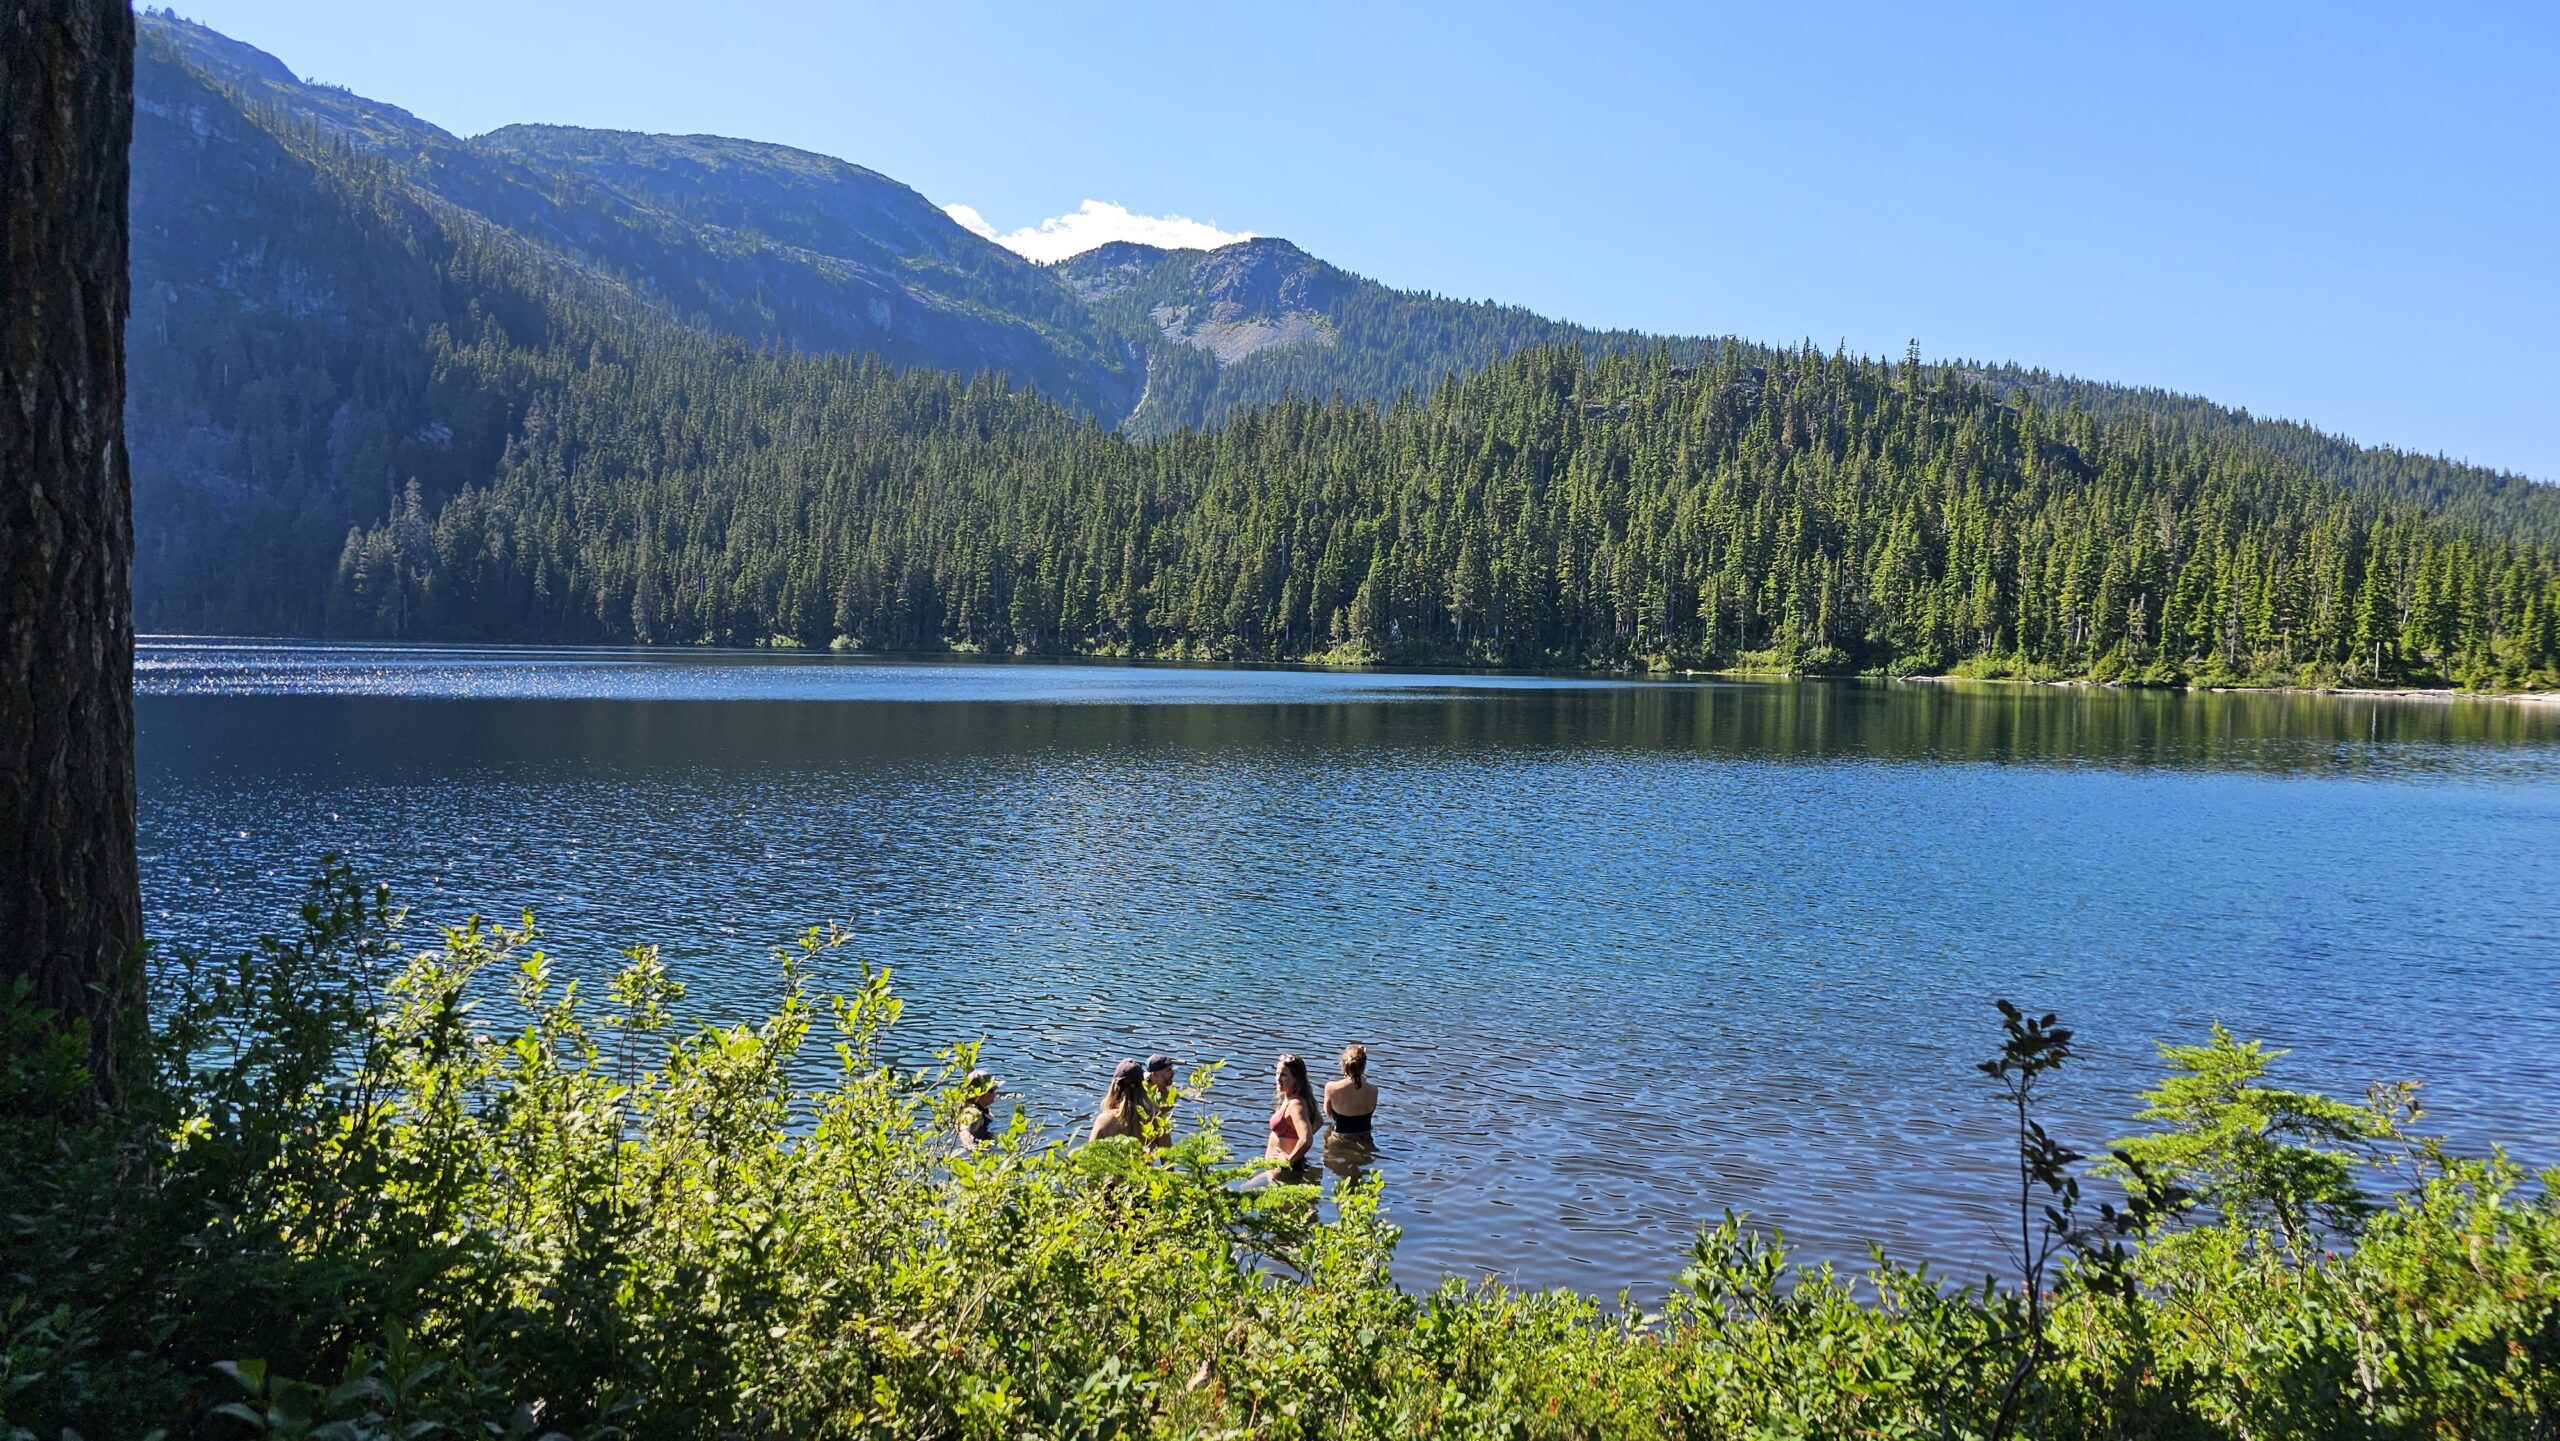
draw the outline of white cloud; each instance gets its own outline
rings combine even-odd
[[[1074,213],[1050,218],[1008,234],[1001,234],[974,208],[960,203],[944,207],[956,223],[1035,262],[1049,263],[1116,241],[1130,241],[1167,248],[1210,249],[1253,238],[1252,232],[1226,232],[1208,223],[1177,215],[1157,216],[1138,215],[1113,202],[1085,199]]]
[[[952,204],[944,207],[945,213],[964,228],[984,238],[992,240],[999,238],[993,227],[975,208],[964,204]]]

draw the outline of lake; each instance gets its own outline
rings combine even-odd
[[[1979,1061],[1997,1045],[1996,996],[2063,1014],[2086,1055],[2057,1091],[2052,1129],[2087,1149],[2126,1133],[2160,1041],[2197,1040],[2213,1020],[2293,1050],[2280,1075],[2354,1095],[2371,1079],[2419,1079],[2438,1130],[2548,1164],[2560,1151],[2560,706],[1875,682],[1745,682],[865,659],[666,651],[379,648],[146,639],[137,661],[140,824],[147,916],[164,943],[232,946],[282,926],[322,852],[343,852],[429,923],[532,909],[571,974],[607,974],[626,944],[658,941],[705,1019],[761,1014],[775,992],[765,946],[828,919],[856,937],[829,965],[888,964],[908,1005],[896,1050],[910,1061],[969,1037],[1050,1135],[1076,1134],[1119,1056],[1233,1059],[1210,1106],[1257,1149],[1274,1054],[1295,1049],[1326,1079],[1342,1043],[1366,1042],[1382,1092],[1379,1171],[1408,1284],[1447,1273],[1659,1295],[1700,1220],[1745,1209],[1820,1257],[1859,1260],[1869,1240],[1970,1273],[1998,1263],[2002,1133]]]

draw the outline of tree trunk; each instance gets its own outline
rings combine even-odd
[[[142,1016],[132,742],[129,482],[123,432],[123,329],[127,306],[127,153],[131,130],[134,23],[128,0],[0,0],[0,987],[30,981],[35,1002],[88,1031],[93,1086],[112,1097]]]

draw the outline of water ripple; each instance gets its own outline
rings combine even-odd
[[[2156,1040],[2193,1038],[2214,1018],[2286,1047],[2303,1082],[2355,1093],[2370,1077],[2424,1078],[2437,1122],[2468,1144],[2503,1138],[2527,1159],[2560,1160],[2560,783],[2553,719],[2518,707],[1867,685],[1691,685],[1150,667],[948,665],[635,654],[340,650],[194,644],[146,649],[139,707],[143,849],[153,923],[166,940],[230,944],[277,924],[323,850],[388,876],[423,917],[536,910],[565,966],[594,974],[633,940],[661,941],[705,1018],[744,1015],[773,999],[764,945],[813,920],[844,920],[857,938],[830,966],[891,965],[909,1002],[905,1051],[976,1037],[1053,1134],[1075,1126],[1119,1055],[1234,1058],[1217,1105],[1240,1136],[1258,1131],[1270,1056],[1367,1042],[1386,1096],[1377,1157],[1409,1280],[1447,1272],[1658,1293],[1698,1223],[1731,1206],[1782,1226],[1816,1255],[1857,1260],[1870,1240],[1967,1270],[1998,1264],[1999,1119],[1970,1064],[1992,1043],[1994,995],[2058,1009],[2081,1028],[2090,1062],[2057,1093],[2056,1130],[2083,1143],[2122,1134]]]

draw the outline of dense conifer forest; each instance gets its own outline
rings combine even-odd
[[[2165,418],[2177,424],[2275,453],[2325,479],[2470,523],[2488,533],[2527,540],[2545,551],[2560,550],[2560,488],[2510,471],[2498,471],[2388,446],[2359,446],[2297,421],[2259,417],[2197,397],[2158,389],[2096,384],[2019,366],[1962,364],[1958,369],[2005,395],[2021,393],[2049,406],[2087,409],[2103,419]]]
[[[1276,659],[1329,654],[1531,665],[1730,664],[1758,657],[1803,670],[2010,665],[2064,674],[2526,681],[2560,662],[2560,592],[2549,557],[2322,482],[2275,456],[2188,430],[2008,404],[1941,369],[1728,345],[1702,365],[1537,350],[1393,407],[1286,400],[1203,432],[1132,444],[999,381],[890,370],[867,360],[754,356],[718,346],[666,346],[570,370],[535,396],[492,481],[348,538],[328,623],[345,634],[516,637]]]

